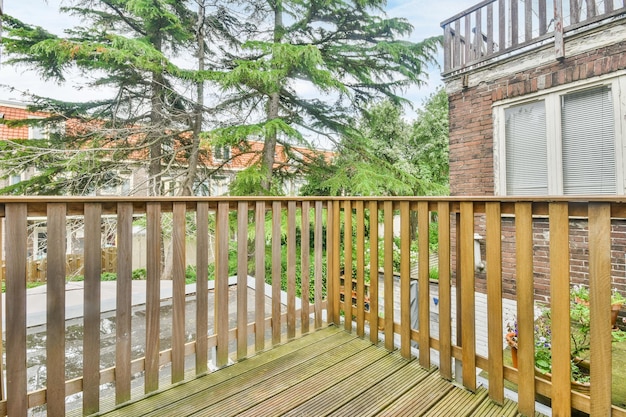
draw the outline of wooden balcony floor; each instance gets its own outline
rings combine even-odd
[[[398,352],[390,353],[383,348],[331,326],[282,345],[200,378],[192,380],[105,414],[109,417],[120,416],[322,416],[330,415],[341,416],[419,416],[516,416],[518,407],[508,399],[503,407],[494,404],[488,398],[486,390],[482,388],[473,394],[442,379],[436,369],[428,370],[422,369],[417,362],[404,360]]]

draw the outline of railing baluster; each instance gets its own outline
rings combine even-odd
[[[519,23],[518,4],[518,0],[509,0],[510,14],[511,36],[511,46],[515,47],[519,42]]]
[[[475,48],[474,55],[473,59],[479,59],[482,55],[483,36],[482,27],[482,9],[478,9],[475,13],[474,41]]]
[[[504,404],[503,356],[502,343],[502,260],[501,250],[502,246],[501,239],[501,208],[499,202],[487,202],[486,207],[486,250],[487,284],[488,334],[489,384],[489,397],[498,404]]]
[[[429,247],[429,213],[428,202],[420,201],[418,204],[418,239],[419,273],[418,287],[419,301],[418,305],[419,311],[419,341],[420,351],[419,360],[422,367],[429,368],[431,360],[430,353],[430,289],[429,274],[430,270]]]
[[[238,202],[237,219],[237,294],[237,356],[238,360],[243,360],[247,355],[247,346],[248,342],[247,331],[247,296],[248,286],[247,282],[248,270],[248,203],[243,201]]]
[[[460,206],[461,222],[460,226],[461,262],[461,276],[462,284],[460,295],[461,299],[463,324],[461,337],[463,350],[462,363],[463,385],[471,391],[476,391],[475,326],[475,292],[474,255],[474,211],[472,202],[463,201]]]
[[[215,288],[215,331],[217,338],[216,367],[220,368],[227,365],[228,361],[229,347],[229,288],[228,283],[229,247],[229,203],[224,201],[220,201],[217,206],[216,223],[216,256],[215,263],[216,267]]]
[[[527,0],[524,2],[525,10],[524,16],[525,22],[525,41],[530,42],[533,36],[532,31],[532,27],[533,11],[532,9],[533,3],[531,0]]]
[[[118,203],[117,210],[117,270],[116,303],[116,370],[115,374],[116,404],[121,404],[131,399],[131,341],[132,295],[132,244],[133,234],[132,230],[133,214],[133,208],[132,203]]]
[[[383,320],[378,317],[379,307],[378,302],[379,290],[378,237],[378,201],[370,201],[368,205],[369,211],[369,223],[370,275],[370,317],[369,321],[370,331],[370,339],[372,343],[378,344],[378,329]]]
[[[471,15],[469,14],[464,17],[464,31],[465,35],[464,40],[464,64],[466,64],[474,59],[472,52],[471,31]]]
[[[310,203],[307,201],[302,202],[300,220],[301,218],[301,238],[300,238],[301,254],[301,330],[303,334],[309,332],[309,316],[310,278]]]
[[[265,345],[265,201],[259,201],[256,203],[255,218],[255,347],[256,351],[260,351],[264,349]]]
[[[322,327],[322,300],[323,296],[322,292],[324,279],[323,274],[323,203],[320,201],[315,201],[315,220],[314,243],[314,258],[315,262],[314,269],[314,279],[315,293],[314,297],[315,307],[315,318],[314,325],[317,330]],[[327,267],[327,272],[331,269]],[[327,256],[327,263],[328,261],[328,254]],[[329,306],[331,303],[329,300]],[[331,321],[329,317],[328,321]]]
[[[400,288],[400,305],[401,309],[400,320],[401,355],[406,359],[410,359],[411,355],[411,311],[410,300],[411,296],[410,291],[410,245],[411,241],[410,230],[410,206],[408,201],[400,201],[400,208]],[[422,359],[422,354],[420,354],[420,362]]]
[[[3,239],[5,230],[4,229],[4,225],[5,219],[0,217],[0,283],[5,282],[5,266],[2,262],[2,259],[5,259],[4,255],[4,244]],[[6,400],[5,389],[5,374],[4,361],[0,359],[0,401]],[[0,335],[2,335],[4,331],[3,325],[2,325],[4,317],[4,309],[1,294],[0,297]],[[4,339],[0,336],[0,358],[4,358]]]
[[[26,416],[28,406],[27,395],[26,355],[26,320],[27,308],[26,299],[27,207],[25,203],[12,203],[6,205],[6,241],[12,243],[6,247],[6,321],[8,325],[6,331],[7,411],[8,416]]]
[[[352,259],[352,208],[350,200],[347,200],[343,202],[344,208],[344,270],[343,274],[344,280],[344,301],[343,305],[344,309],[344,327],[346,331],[351,332],[352,328],[352,272],[353,268]]]
[[[364,336],[365,306],[365,291],[364,272],[365,264],[364,255],[365,237],[364,214],[364,201],[358,201],[355,203],[356,207],[356,213],[357,227],[356,231],[357,237],[356,249],[357,263],[356,275],[357,285],[357,334],[360,338]]]
[[[49,204],[47,210],[48,221],[47,228],[47,313],[46,336],[47,389],[46,396],[47,406],[46,410],[49,415],[65,415],[65,287],[66,267],[65,263],[66,253],[66,204],[60,203],[58,204]]]
[[[102,206],[97,203],[86,203],[85,208],[85,270],[84,293],[84,323],[83,346],[83,416],[99,412],[100,386],[100,337],[101,261],[101,220]]]
[[[452,67],[452,63],[451,48],[453,48],[452,43],[453,42],[450,23],[444,26],[444,72],[449,71]]]
[[[613,0],[604,0],[604,4],[605,8],[604,13],[605,14],[611,13],[614,9]]]
[[[173,311],[172,320],[172,371],[171,378],[172,384],[178,383],[184,379],[184,360],[185,332],[185,286],[186,254],[185,250],[186,228],[186,203],[173,203],[172,258],[172,289],[173,293],[172,306]]]
[[[519,369],[518,373],[519,401],[519,412],[525,415],[533,415],[535,411],[534,365],[534,338],[529,336],[534,334],[533,257],[532,214],[532,203],[526,202],[515,203],[516,262],[517,313],[518,331],[521,336],[518,341],[518,351]]]
[[[569,0],[570,6],[570,25],[574,24],[579,23],[580,19],[580,8],[581,2],[584,0]]]
[[[196,365],[196,375],[204,374],[207,370],[208,356],[208,260],[209,244],[208,217],[209,207],[207,202],[198,202],[196,210],[196,240],[197,244],[196,251],[196,272],[197,276],[196,285],[196,350],[195,355]]]
[[[586,0],[587,12],[586,20],[588,20],[596,16],[597,12],[596,7],[596,0]]]
[[[462,39],[460,25],[461,25],[460,18],[454,22],[455,26],[455,30],[453,38],[453,67],[456,68],[460,66],[463,66],[465,62],[462,58],[461,53],[461,37]]]
[[[152,202],[148,202],[146,208],[146,222],[147,249],[146,306],[146,333],[145,348],[146,352],[145,361],[145,393],[148,394],[158,389],[159,381],[160,317],[160,283],[161,261],[161,208],[160,203]]]
[[[282,274],[281,267],[281,204],[278,200],[272,203],[272,343],[275,345],[281,343],[281,276]]]
[[[538,9],[539,36],[546,34],[547,30],[547,11],[546,0],[538,0]]]
[[[609,308],[611,295],[611,216],[610,203],[589,203],[589,259],[590,315],[590,338],[591,344],[590,353],[591,417],[611,415],[612,370],[612,340]]]
[[[296,201],[289,201],[287,205],[287,339],[294,339],[296,332],[296,307],[295,303],[296,293]]]
[[[487,55],[490,55],[494,53],[494,40],[493,9],[493,5],[491,2],[487,7],[487,41],[486,39],[487,44],[486,51]]]
[[[438,308],[439,312],[439,330],[440,352],[440,373],[442,377],[448,380],[452,380],[451,327],[452,320],[451,311],[451,276],[450,272],[451,252],[450,237],[451,239],[450,220],[450,204],[447,202],[439,202],[437,206],[438,214],[439,239],[438,242],[438,256],[439,278],[438,282],[439,298]]]
[[[498,50],[501,51],[507,49],[507,32],[506,23],[505,0],[498,0],[498,26],[499,42],[499,46]]]
[[[393,203],[390,201],[385,201],[383,206],[384,214],[384,305],[385,348],[390,351],[394,350],[394,288],[393,265]]]
[[[568,392],[571,386],[570,377],[570,301],[569,297],[570,289],[570,278],[569,228],[568,207],[567,203],[551,203],[549,207],[550,252],[550,278],[551,316],[553,323],[565,323],[569,325],[552,326],[551,330],[552,338],[552,375],[553,392]],[[552,401],[552,407],[555,415],[566,415],[571,409],[571,397],[567,395],[556,395]]]
[[[339,326],[340,320],[340,299],[339,288],[340,266],[340,202],[329,202],[328,215],[328,223],[331,227],[332,232],[327,237],[328,241],[328,252],[332,257],[331,267],[329,269],[331,275],[329,281],[329,314],[333,319],[333,323]]]

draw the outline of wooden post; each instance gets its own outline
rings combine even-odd
[[[452,318],[451,315],[451,257],[450,203],[446,202],[439,202],[437,208],[438,214],[439,236],[439,255],[438,259],[439,271],[439,278],[438,282],[439,294],[439,328],[440,350],[440,375],[447,380],[452,380],[451,329]]]
[[[208,215],[209,207],[207,202],[198,202],[196,209],[196,240],[197,244],[196,249],[196,272],[197,276],[196,285],[196,351],[195,356],[196,364],[196,375],[201,375],[207,371],[208,355],[208,258],[209,246]]]
[[[116,299],[116,373],[115,377],[116,399],[116,405],[131,400],[131,354],[132,290],[132,233],[133,207],[132,203],[118,203],[117,236],[117,250],[118,248]]]
[[[353,267],[352,254],[352,208],[350,200],[347,200],[343,202],[344,208],[344,269],[343,273],[344,277],[344,327],[346,331],[351,332],[352,328],[352,271]]]
[[[461,217],[460,234],[461,256],[461,275],[462,287],[460,293],[456,293],[458,298],[460,296],[462,308],[462,315],[458,315],[457,320],[463,320],[463,326],[461,335],[462,343],[463,377],[463,385],[469,390],[473,392],[476,390],[476,358],[475,335],[475,295],[474,290],[475,286],[474,261],[474,217],[473,202],[463,201],[460,205]]]
[[[264,349],[265,339],[265,201],[256,201],[255,218],[255,347],[256,351],[260,351]]]
[[[301,266],[301,331],[303,334],[309,332],[310,311],[309,313],[310,282],[310,202],[303,200],[301,208],[301,214],[300,218],[301,232],[300,242],[301,252],[300,262]]]
[[[411,320],[410,297],[410,245],[411,241],[410,234],[410,206],[408,201],[400,201],[400,256],[400,300],[401,314],[400,321],[401,355],[406,359],[411,359]],[[429,348],[427,344],[424,351],[429,352]],[[422,361],[422,348],[420,354],[420,364]],[[420,255],[423,248],[420,247]]]
[[[289,201],[287,209],[287,338],[292,340],[295,336],[296,330],[296,308],[295,304],[296,292],[296,201]]]
[[[519,399],[519,412],[524,415],[533,415],[535,411],[534,338],[534,303],[533,280],[533,247],[532,224],[532,202],[520,202],[515,204],[516,261],[517,308],[518,330],[520,336],[518,342],[518,356],[520,365],[518,373]]]
[[[281,214],[282,208],[280,200],[272,202],[272,290],[272,342],[275,346],[281,342],[281,265]]]
[[[555,57],[557,60],[561,60],[565,57],[564,40],[563,22],[562,5],[562,0],[554,0],[554,5],[555,43]],[[574,23],[575,18],[572,14],[572,23]],[[576,1],[572,0],[572,5]]]
[[[555,416],[565,415],[571,410],[570,353],[570,301],[569,296],[570,288],[569,220],[567,203],[550,203],[549,210],[550,244],[550,279],[551,301],[552,327],[552,408]],[[559,325],[563,323],[567,325]]]
[[[26,297],[27,205],[23,203],[11,203],[5,205],[6,217],[6,240],[12,243],[6,247],[6,321],[7,325],[6,334],[7,412],[8,416],[26,416],[28,407],[27,394],[26,353],[26,318],[27,312]]]
[[[364,201],[356,201],[356,219],[357,223],[356,234],[357,239],[356,246],[357,267],[356,271],[357,287],[357,310],[356,314],[357,318],[357,334],[360,338],[364,336],[365,304],[365,289],[364,274],[365,264],[364,255],[365,237],[364,214]]]
[[[247,344],[248,340],[247,333],[247,298],[248,286],[247,282],[248,270],[248,203],[244,201],[238,202],[237,219],[237,316],[237,359],[242,361],[247,355]]]
[[[502,277],[501,232],[501,208],[499,202],[487,202],[486,207],[486,254],[487,276],[488,333],[489,383],[489,397],[498,404],[504,404],[503,356],[502,343]]]
[[[186,233],[186,203],[174,202],[173,207],[172,254],[172,307],[173,311],[172,320],[172,351],[171,380],[172,384],[178,383],[184,379],[185,339],[185,283],[186,261],[185,243]]]
[[[370,201],[368,206],[369,210],[369,226],[370,272],[370,341],[374,344],[378,344],[378,329],[382,322],[379,324],[379,319],[378,315],[379,309],[378,301],[379,291],[378,238],[378,201]]]
[[[147,246],[146,310],[146,338],[145,375],[145,393],[147,394],[157,390],[159,383],[160,313],[160,285],[161,263],[161,208],[160,203],[154,202],[148,202],[146,208],[147,224],[146,228]]]
[[[611,415],[611,398],[612,376],[611,372],[606,370],[612,370],[612,360],[610,312],[611,282],[611,216],[610,203],[589,203],[589,260],[590,282],[590,336],[591,344],[590,353],[591,417]]]
[[[418,290],[419,298],[418,302],[419,316],[419,348],[420,352],[419,357],[420,365],[425,368],[430,368],[431,364],[430,347],[430,289],[429,274],[430,270],[429,249],[429,236],[430,220],[428,202],[421,200],[418,204],[418,237],[419,243],[418,247],[419,265],[419,271]]]
[[[66,241],[66,204],[59,204],[49,204],[47,210],[48,220],[47,233],[48,237],[47,258],[47,303],[46,334],[47,390],[46,397],[47,407],[46,411],[48,415],[65,415],[65,283],[66,275],[65,271]]]
[[[393,255],[393,201],[385,201],[383,206],[384,214],[384,316],[385,348],[390,351],[394,351],[394,300]]]
[[[100,388],[100,327],[101,313],[100,309],[101,295],[101,220],[102,206],[97,203],[87,203],[85,207],[85,271],[84,294],[84,325],[83,348],[83,415],[89,415],[99,411]]]

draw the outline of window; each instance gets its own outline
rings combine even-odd
[[[624,176],[622,148],[626,144],[625,135],[626,129],[621,125],[619,116],[624,114],[626,110],[620,102],[620,84],[626,84],[626,76],[602,83],[573,90],[561,90],[535,97],[531,100],[495,106],[496,158],[497,193],[501,195],[607,195],[624,194]]]
[[[226,145],[222,146],[217,146],[213,148],[213,156],[214,160],[223,160],[221,161],[227,160],[231,158],[231,151],[230,146]]]

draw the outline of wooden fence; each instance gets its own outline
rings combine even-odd
[[[27,260],[27,267],[26,278],[27,282],[46,282],[47,274],[47,258],[35,260]],[[77,253],[66,255],[66,262],[65,271],[70,280],[74,277],[84,275],[84,265],[85,263],[83,254]],[[117,269],[117,247],[109,247],[101,249],[101,268],[102,272],[116,273]],[[0,281],[2,281],[6,275],[6,262],[3,261],[0,272]]]
[[[148,394],[191,377],[185,365],[188,356],[195,365],[192,374],[204,375],[211,363],[218,368],[332,322],[378,344],[379,332],[369,330],[384,321],[384,347],[395,350],[394,336],[398,335],[400,353],[407,359],[413,356],[412,343],[419,344],[419,361],[425,368],[434,365],[430,350],[439,351],[439,372],[444,379],[457,379],[470,390],[477,390],[477,371],[488,373],[490,398],[503,402],[505,379],[517,385],[520,413],[533,415],[537,393],[552,398],[553,415],[569,415],[571,407],[599,416],[626,416],[626,410],[611,405],[611,329],[608,306],[611,292],[611,245],[615,237],[610,233],[611,221],[626,220],[626,198],[401,198],[120,198],[33,198],[0,199],[0,213],[4,215],[5,255],[7,262],[6,324],[6,380],[1,380],[0,416],[25,416],[31,407],[44,407],[48,415],[65,415],[67,397],[82,393],[83,415],[101,412],[101,385],[114,383],[115,405],[142,397],[131,394],[131,380]],[[85,294],[82,374],[66,381],[65,248],[48,247],[47,337],[46,342],[47,380],[44,388],[28,389],[26,364],[28,303],[26,293],[27,217],[47,216],[47,238],[64,243],[67,216],[85,216]],[[570,390],[569,349],[570,326],[569,307],[569,224],[580,219],[588,220],[589,285],[591,290],[591,395],[581,394]],[[551,382],[535,375],[534,358],[533,220],[537,216],[550,221],[550,249],[553,373]],[[117,215],[117,291],[115,361],[111,366],[101,370],[101,249],[100,222],[103,215]],[[519,336],[519,369],[506,366],[503,358],[502,217],[515,219],[514,241],[516,254],[516,293]],[[138,215],[145,216],[147,228],[147,272],[145,312],[145,340],[131,340],[132,221]],[[172,321],[161,322],[162,213],[173,213],[173,270]],[[485,225],[488,321],[476,323],[474,232]],[[198,278],[191,339],[184,325],[191,319],[185,316],[185,238],[195,234]],[[431,334],[429,292],[429,226],[434,217],[438,219],[438,334]],[[419,260],[419,327],[411,327],[410,292],[411,219],[417,217],[417,249]],[[340,279],[351,271],[356,302],[342,302]],[[209,234],[215,233],[215,287],[208,288]],[[229,260],[237,260],[236,292],[229,291]],[[487,334],[488,354],[476,353],[478,333]],[[163,348],[159,341],[171,328],[171,347]],[[145,354],[135,360],[130,347],[139,345]],[[394,260],[399,257],[399,279],[394,278]],[[189,212],[196,216],[193,228],[186,224]],[[248,291],[254,291],[254,306],[248,304]],[[208,309],[208,298],[214,297],[216,309]],[[400,228],[394,231],[394,217],[400,216]],[[381,286],[378,279],[379,268],[385,271]],[[265,282],[271,279],[270,293],[265,292]],[[248,288],[253,270],[254,290]],[[384,228],[373,227],[382,218]],[[266,257],[272,268],[266,275]],[[312,295],[303,297],[298,305],[298,293]],[[393,295],[398,285],[399,299]]]

